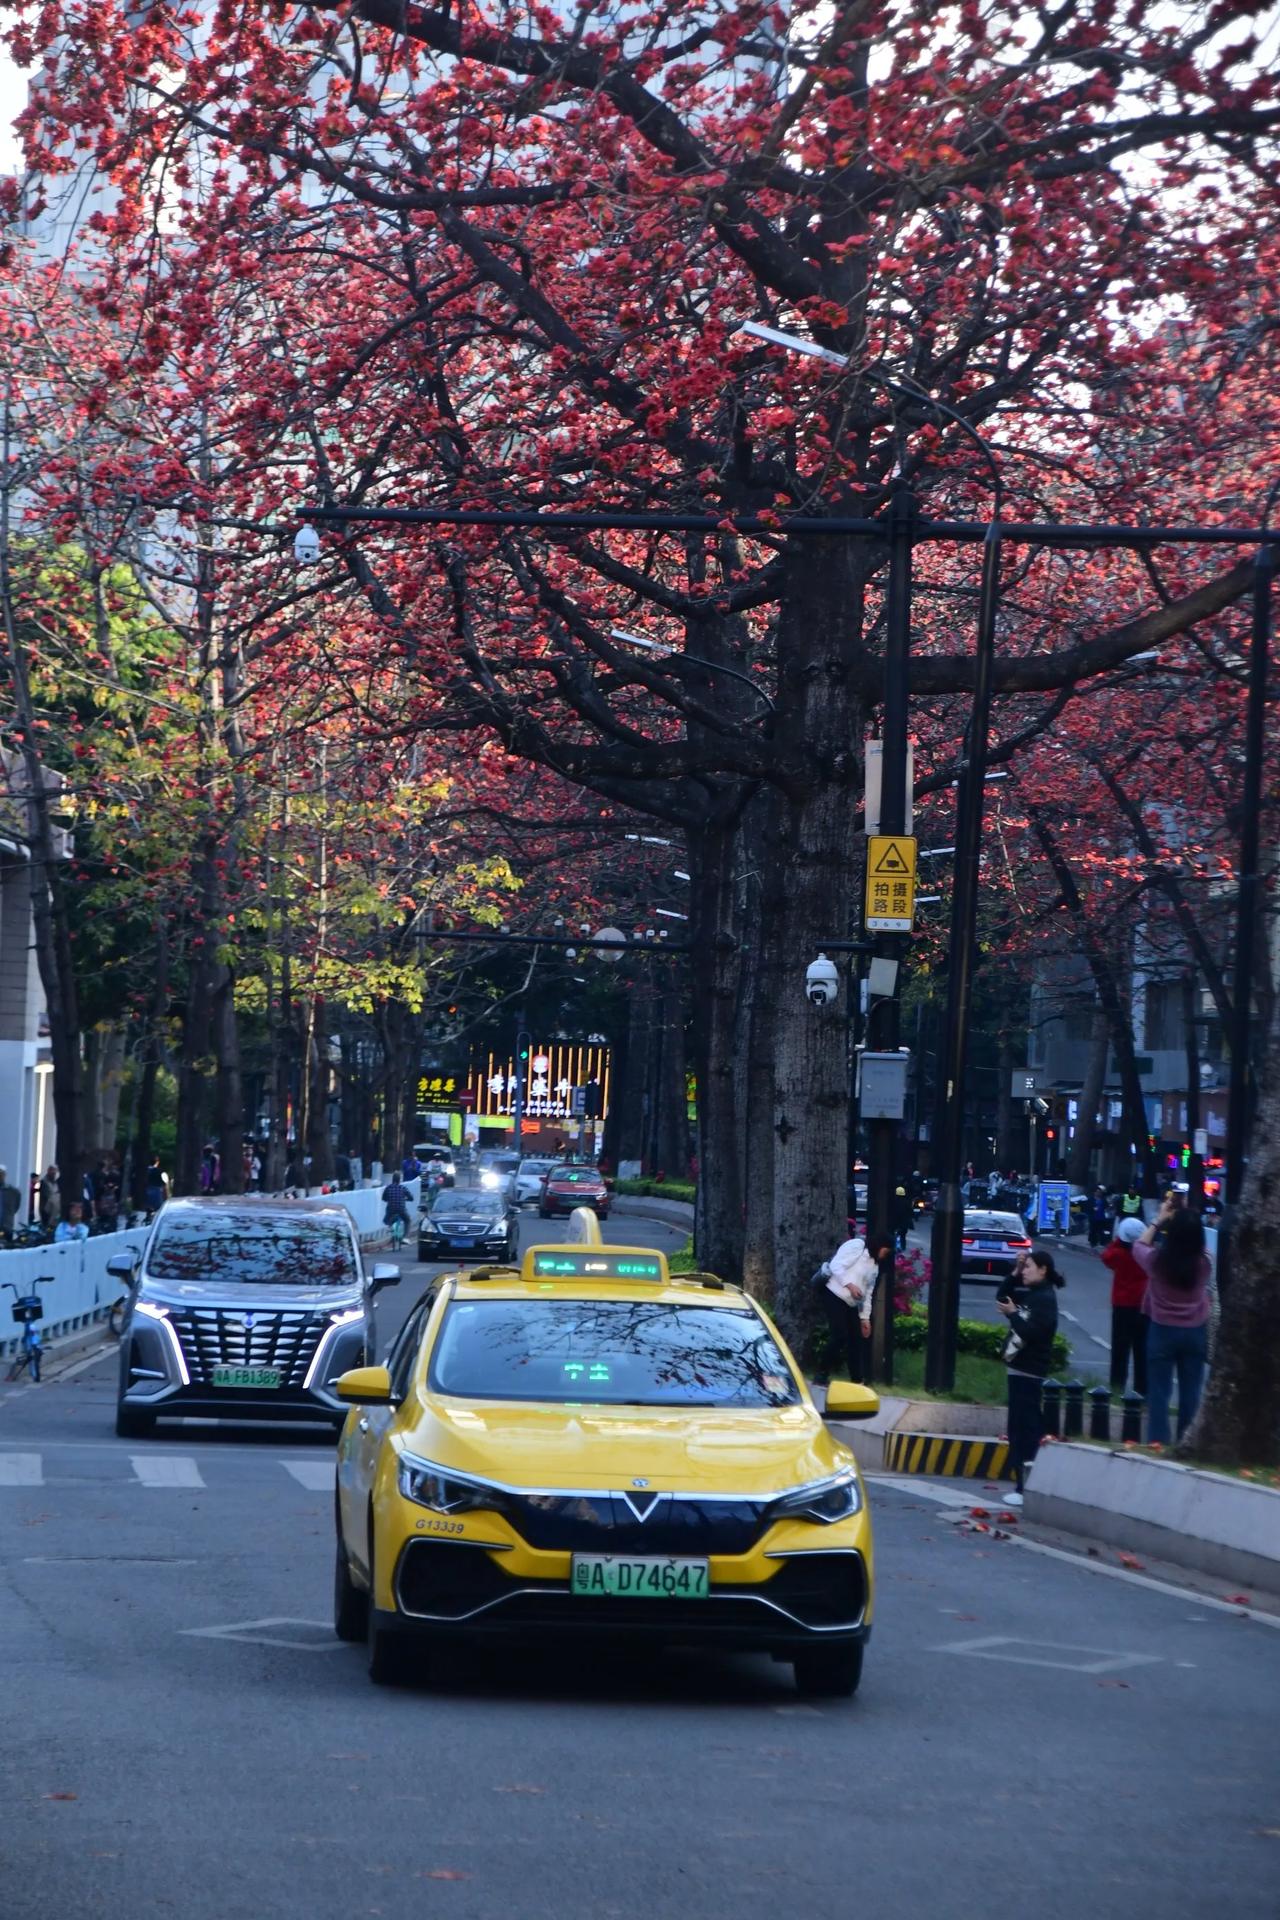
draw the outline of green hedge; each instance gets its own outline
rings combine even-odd
[[[636,1179],[619,1179],[614,1182],[613,1191],[620,1196],[643,1197],[657,1197],[694,1203],[696,1189],[693,1183],[674,1180],[658,1182],[650,1178]]]
[[[962,1319],[958,1323],[957,1352],[997,1360],[1008,1337],[1007,1328],[1001,1325]],[[904,1351],[923,1351],[927,1342],[927,1318],[925,1313],[913,1313],[895,1317],[895,1347]],[[1053,1349],[1053,1367],[1058,1371],[1067,1365],[1069,1357],[1069,1343],[1063,1334],[1055,1334]]]

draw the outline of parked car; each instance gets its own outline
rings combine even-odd
[[[514,1180],[512,1196],[516,1207],[538,1201],[546,1175],[560,1164],[550,1158],[527,1158],[520,1161]]]
[[[964,1212],[961,1257],[961,1273],[964,1278],[982,1280],[999,1280],[1009,1276],[1020,1254],[1032,1245],[1023,1221],[1016,1214],[973,1209]]]
[[[331,1385],[338,1376],[376,1351],[373,1296],[400,1278],[398,1267],[378,1264],[366,1271],[350,1213],[329,1200],[274,1200],[239,1197],[174,1199],[161,1208],[135,1269],[132,1255],[115,1256],[109,1269],[131,1287],[122,1325],[116,1430],[121,1437],[141,1438],[162,1418],[192,1416],[257,1420],[318,1420],[340,1423],[344,1410]]]
[[[435,1261],[457,1253],[477,1256],[481,1260],[511,1261],[515,1257],[519,1226],[513,1205],[503,1192],[496,1190],[443,1189],[436,1194],[429,1209],[420,1216],[418,1230],[418,1258],[423,1261]]]
[[[583,1164],[556,1167],[545,1176],[538,1203],[540,1217],[548,1218],[558,1213],[570,1213],[579,1206],[592,1207],[600,1219],[607,1218],[612,1198],[606,1182],[595,1167]]]

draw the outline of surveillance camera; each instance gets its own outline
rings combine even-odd
[[[319,536],[315,528],[308,524],[303,524],[298,530],[294,544],[294,557],[297,564],[302,566],[315,564],[320,560],[321,544]]]
[[[819,1007],[830,1005],[838,998],[839,977],[835,966],[825,954],[820,952],[816,959],[807,967],[805,979],[806,994],[810,1004]]]

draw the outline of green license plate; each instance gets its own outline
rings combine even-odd
[[[212,1385],[221,1388],[257,1388],[274,1389],[280,1386],[283,1374],[277,1369],[262,1367],[232,1366],[219,1366],[212,1370]]]
[[[678,1559],[661,1556],[611,1556],[586,1554],[572,1556],[571,1590],[574,1595],[586,1597],[706,1598],[709,1586],[708,1562],[704,1560]]]

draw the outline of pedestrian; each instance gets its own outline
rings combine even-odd
[[[904,1186],[898,1185],[895,1190],[892,1219],[895,1240],[898,1251],[905,1251],[910,1230],[914,1223],[914,1213],[912,1203]]]
[[[260,1191],[263,1173],[263,1161],[259,1149],[255,1143],[251,1150],[249,1164],[249,1187],[252,1192]]]
[[[1177,1435],[1181,1440],[1199,1407],[1207,1361],[1211,1265],[1206,1250],[1204,1229],[1199,1215],[1182,1206],[1179,1196],[1169,1195],[1163,1203],[1157,1220],[1147,1227],[1133,1246],[1133,1256],[1148,1278],[1143,1308],[1149,1320],[1147,1355],[1148,1403],[1147,1442],[1167,1446],[1170,1438],[1170,1401],[1175,1371],[1178,1385]]]
[[[996,1307],[1008,1317],[1009,1333],[1001,1356],[1006,1365],[1008,1403],[1007,1426],[1009,1468],[1016,1490],[1006,1497],[1010,1506],[1022,1506],[1027,1469],[1038,1451],[1043,1429],[1042,1392],[1044,1381],[1052,1369],[1054,1339],[1058,1324],[1057,1290],[1065,1284],[1050,1254],[1038,1248],[1020,1254],[1009,1282],[997,1290]]]
[[[1147,1394],[1148,1321],[1142,1309],[1147,1287],[1147,1274],[1134,1256],[1133,1247],[1144,1231],[1141,1221],[1128,1217],[1117,1222],[1114,1240],[1102,1250],[1101,1258],[1112,1274],[1110,1383],[1113,1394],[1124,1394],[1131,1357],[1134,1391],[1145,1398]]]
[[[831,1258],[820,1267],[814,1277],[832,1341],[832,1372],[839,1357],[844,1357],[850,1381],[860,1383],[864,1380],[866,1344],[871,1336],[871,1318],[879,1267],[862,1237],[854,1237],[844,1241]]]
[[[153,1155],[146,1168],[144,1187],[144,1197],[148,1221],[157,1213],[167,1198],[168,1184],[158,1155]]]
[[[1126,1190],[1118,1196],[1115,1211],[1122,1217],[1142,1218],[1142,1197],[1131,1180]]]
[[[1110,1200],[1104,1186],[1099,1182],[1088,1204],[1088,1230],[1090,1247],[1105,1246],[1111,1237],[1112,1215]]]
[[[57,1165],[51,1163],[39,1184],[38,1214],[41,1227],[46,1233],[52,1233],[60,1216],[60,1174]]]
[[[21,1204],[21,1195],[18,1189],[10,1184],[6,1168],[0,1166],[0,1235],[6,1245],[11,1244],[17,1217]]]
[[[66,1217],[59,1222],[54,1233],[54,1241],[58,1243],[86,1240],[89,1236],[89,1230],[83,1219],[83,1206],[81,1202],[73,1201],[68,1206]]]
[[[335,1156],[335,1174],[340,1190],[350,1189],[352,1185],[351,1166],[351,1157],[347,1151],[341,1150]]]
[[[95,1180],[95,1200],[94,1215],[97,1232],[112,1233],[117,1230],[120,1198],[120,1183],[118,1173],[110,1160],[104,1157],[100,1160]]]
[[[419,1177],[422,1171],[422,1163],[415,1151],[411,1149],[403,1156],[401,1171],[401,1179],[407,1183]]]

